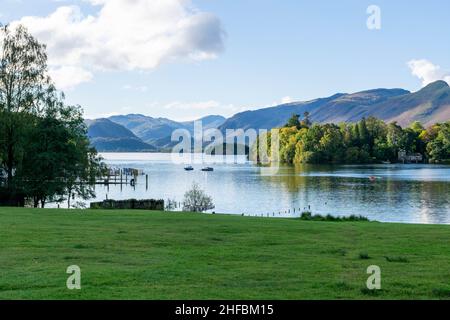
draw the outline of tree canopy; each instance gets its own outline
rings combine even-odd
[[[311,124],[305,114],[306,120],[300,121],[298,115],[293,115],[284,128],[279,128],[280,150],[280,161],[287,163],[347,163],[351,164],[364,163],[377,163],[386,161],[397,162],[399,151],[404,151],[408,154],[420,153],[430,162],[450,160],[450,122],[435,125],[426,129],[418,122],[414,122],[408,128],[403,128],[395,122],[388,124],[374,117],[364,118],[356,123],[326,124]],[[266,139],[269,143],[271,139]]]
[[[46,202],[67,199],[70,207],[70,197],[75,194],[84,199],[93,196],[94,191],[95,177],[101,174],[103,166],[95,150],[90,147],[81,107],[65,105],[64,94],[57,90],[48,74],[46,47],[35,39],[24,27],[20,25],[14,29],[6,26],[0,28],[0,166],[2,172],[0,183],[0,204],[14,205],[21,204],[22,200],[18,202],[17,195],[29,204],[44,206]]]

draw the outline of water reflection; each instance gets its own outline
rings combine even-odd
[[[450,223],[450,204],[448,195],[450,191],[450,168],[445,166],[409,165],[387,166],[304,166],[282,167],[277,175],[260,177],[263,182],[271,184],[275,190],[277,185],[283,185],[283,191],[292,195],[292,201],[296,206],[306,203],[312,207],[314,212],[324,214],[361,214],[380,221],[392,221],[430,223]],[[369,176],[377,177],[374,182],[370,181]]]
[[[450,223],[450,166],[412,165],[346,166],[314,166],[310,165],[292,166],[283,166],[271,171],[244,161],[232,159],[223,164],[214,159],[208,163],[214,163],[215,171],[210,173],[200,171],[202,164],[194,164],[195,172],[185,172],[183,163],[172,163],[170,155],[154,154],[103,154],[111,166],[132,167],[143,169],[149,176],[149,187],[146,191],[145,182],[139,179],[136,188],[113,186],[98,186],[97,191],[98,199],[103,200],[107,196],[111,199],[140,198],[156,198],[182,200],[185,192],[195,180],[212,196],[216,205],[215,212],[271,216],[293,216],[310,207],[313,213],[322,214],[345,215],[355,214],[366,216],[374,220],[394,222],[433,223]],[[369,180],[370,175],[377,178],[374,182]]]

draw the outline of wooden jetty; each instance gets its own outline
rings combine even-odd
[[[121,187],[124,185],[129,185],[135,188],[139,176],[145,176],[146,185],[146,189],[148,189],[148,182],[149,176],[143,172],[144,171],[140,169],[128,168],[108,168],[107,176],[98,179],[96,182],[97,185],[107,185],[105,186],[114,185],[120,185]]]

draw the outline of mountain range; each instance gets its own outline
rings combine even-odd
[[[133,132],[122,126],[107,119],[97,119],[95,120],[87,120],[86,123],[88,127],[88,135],[93,146],[95,146],[98,151],[107,152],[122,152],[145,151],[151,152],[152,151],[157,151],[155,147],[142,141],[142,139],[136,136]]]
[[[426,126],[439,122],[449,121],[450,117],[450,87],[445,81],[437,81],[414,93],[401,89],[374,89],[351,94],[339,93],[328,97],[302,102],[296,102],[239,113],[227,119],[219,115],[208,116],[201,119],[204,129],[216,128],[225,133],[227,129],[270,129],[283,126],[293,114],[303,114],[309,111],[312,122],[323,123],[355,122],[365,117],[374,116],[387,122],[395,121],[401,125],[406,126],[415,121],[419,121]],[[193,134],[194,122],[179,122],[163,118],[154,118],[138,114],[112,116],[108,119],[86,120],[92,144],[100,151],[153,151],[166,149],[172,147],[171,136],[174,129],[186,129]]]

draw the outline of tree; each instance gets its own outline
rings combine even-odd
[[[296,114],[293,114],[285,126],[286,127],[296,127],[298,130],[300,127],[300,120],[299,122],[300,115]]]
[[[395,122],[388,124],[387,135],[387,140],[388,146],[392,148],[396,154],[397,154],[399,150],[403,147],[403,131],[401,126],[400,126]]]
[[[362,119],[358,124],[358,129],[360,145],[363,146],[368,146],[370,145],[369,138],[369,132],[366,124],[366,120],[367,119],[363,118]]]
[[[102,162],[102,158],[97,155],[97,151],[91,147],[87,134],[87,128],[84,122],[82,109],[78,106],[65,106],[53,111],[64,123],[69,133],[67,161],[64,171],[65,194],[67,195],[67,200],[68,208],[71,208],[71,198],[77,196],[83,200],[87,200],[95,195],[94,188],[97,177],[101,177],[105,175],[107,171],[106,165]]]
[[[290,127],[281,128],[279,132],[280,150],[280,160],[283,162],[292,162],[292,161],[295,156],[295,146],[297,142],[296,139],[296,134],[299,130],[295,127],[288,126]]]
[[[324,135],[320,141],[322,149],[326,156],[326,157],[330,163],[339,163],[343,161],[345,148],[343,136],[338,126],[328,124],[325,131]]]
[[[368,117],[367,119],[363,118],[358,123],[322,124],[317,123],[307,127],[302,124],[300,129],[290,125],[279,129],[279,135],[280,161],[288,164],[297,163],[313,163],[317,164],[328,163],[375,163],[388,160],[392,162],[398,161],[398,152],[403,150],[407,153],[419,153],[432,161],[445,161],[450,160],[450,122],[434,125],[426,129],[418,122],[414,122],[407,128],[403,128],[395,122],[388,124],[374,117]],[[299,116],[295,115],[290,124],[294,124]]]
[[[361,146],[360,135],[359,128],[358,124],[353,124],[352,127],[352,145],[356,147],[360,147]]]
[[[94,150],[89,147],[89,143],[86,133],[84,122],[78,107],[70,107],[61,105],[59,110],[55,109],[49,109],[44,117],[36,117],[32,120],[36,123],[28,133],[27,142],[24,149],[27,154],[34,155],[30,157],[25,157],[18,169],[19,185],[25,192],[26,196],[31,199],[35,208],[40,204],[43,208],[47,202],[61,201],[68,194],[68,205],[70,209],[70,200],[74,190],[81,199],[86,199],[94,195],[95,178],[102,174],[102,165]]]
[[[422,124],[418,121],[414,121],[410,126],[411,129],[418,134],[421,134],[425,129]]]
[[[427,150],[432,161],[436,161],[449,160],[450,158],[450,121],[445,123],[436,125],[431,129],[435,132],[434,138],[429,142],[427,146]]]
[[[26,153],[32,155],[24,158],[16,175],[19,179],[18,184],[32,201],[34,207],[38,207],[39,203],[43,208],[47,200],[52,200],[55,196],[63,194],[64,188],[58,180],[63,177],[63,169],[66,163],[68,133],[63,124],[55,119],[49,118],[34,118],[36,123],[29,132],[27,142],[24,148]]]
[[[191,190],[187,191],[184,196],[183,207],[183,211],[190,212],[203,212],[214,209],[215,207],[212,200],[211,196],[206,195],[204,191],[200,189],[200,187],[196,182],[192,186]]]
[[[301,128],[309,128],[312,124],[311,120],[310,119],[310,113],[307,111],[305,111],[304,114],[304,118],[301,122],[300,124]]]
[[[24,119],[26,114],[39,114],[47,92],[54,90],[47,73],[47,57],[45,47],[29,34],[23,26],[19,26],[12,31],[8,26],[0,27],[0,110],[2,119],[0,125],[1,147],[1,154],[2,166],[5,170],[7,175],[6,179],[8,188],[13,188],[13,172],[18,163],[23,152],[23,134],[28,124]]]
[[[9,204],[18,204],[15,194],[20,194],[20,200],[29,200],[35,206],[44,206],[47,201],[61,200],[67,195],[69,208],[71,196],[75,194],[84,199],[94,196],[95,179],[104,171],[104,167],[94,148],[90,148],[86,126],[82,117],[83,113],[80,107],[67,106],[64,102],[64,94],[57,91],[48,75],[46,48],[30,35],[22,25],[13,30],[3,26],[0,31],[0,155],[1,167],[6,173],[6,189],[1,188],[2,202]]]

